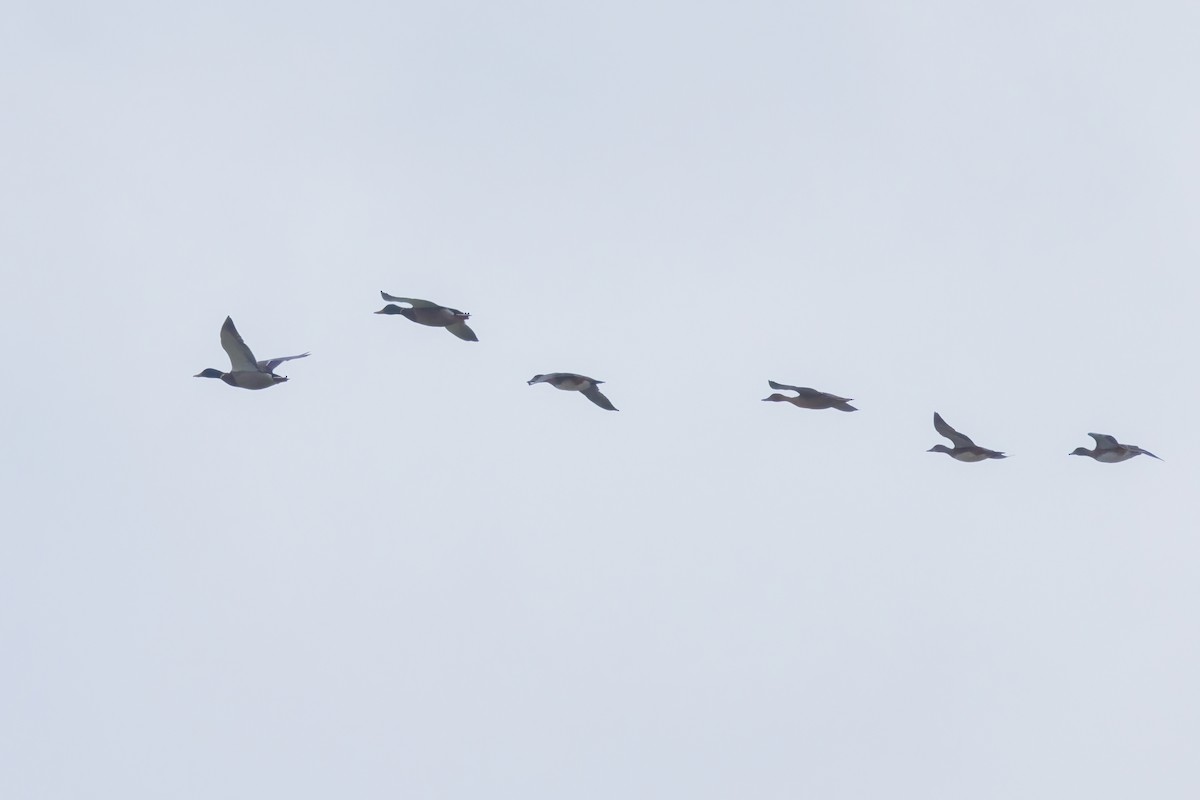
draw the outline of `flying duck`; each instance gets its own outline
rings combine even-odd
[[[436,327],[442,327],[461,339],[472,342],[478,342],[478,337],[464,321],[470,318],[470,314],[425,300],[414,298],[396,297],[381,291],[381,297],[389,303],[375,314],[396,314],[401,315],[419,324]],[[408,304],[412,307],[403,307],[392,304],[397,302]]]
[[[1004,453],[976,446],[970,438],[958,432],[946,423],[936,411],[934,417],[934,426],[937,432],[951,441],[954,447],[950,448],[940,444],[936,445],[926,452],[932,452],[945,453],[957,460],[965,462],[975,462],[987,459],[1002,459],[1007,457]]]
[[[617,411],[609,399],[598,390],[598,385],[604,382],[581,375],[572,373],[552,373],[548,374],[539,374],[527,381],[527,385],[532,385],[536,383],[547,383],[560,390],[579,391],[593,403],[606,410]]]
[[[1099,462],[1108,463],[1115,463],[1124,461],[1140,455],[1146,455],[1159,460],[1163,460],[1152,453],[1137,446],[1119,443],[1113,436],[1104,434],[1091,433],[1087,434],[1095,440],[1096,446],[1094,450],[1089,450],[1083,447],[1076,448],[1070,455],[1088,456]]]
[[[835,408],[841,411],[850,412],[859,410],[847,402],[853,398],[845,398],[806,387],[800,387],[785,385],[769,380],[769,386],[773,389],[792,391],[796,392],[797,396],[791,397],[775,392],[762,401],[783,402],[788,402],[800,408],[813,409],[822,409]]]
[[[221,329],[220,337],[221,343],[231,362],[231,372],[225,373],[210,367],[192,377],[217,378],[234,387],[255,390],[267,388],[289,380],[286,376],[275,375],[274,370],[281,364],[290,360],[306,357],[311,353],[269,359],[264,361],[257,361],[237,330],[231,317],[227,317]]]

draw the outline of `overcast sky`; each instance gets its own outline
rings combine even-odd
[[[823,798],[1187,798],[1200,797],[1200,570],[1196,406],[1200,231],[1200,7],[1182,2],[734,2],[118,3],[10,2],[0,21],[0,246],[4,278],[4,532],[0,534],[0,796],[8,798],[515,798]],[[259,358],[313,352],[279,369],[291,382],[257,393],[190,376],[229,364],[217,337],[228,314]],[[377,311],[382,290],[471,311],[478,344]],[[856,414],[763,403],[769,378],[855,398]],[[964,464],[934,453],[933,412],[1009,460]],[[601,378],[619,414],[527,379],[553,370]],[[1162,456],[1106,465],[1066,454],[1104,432]]]

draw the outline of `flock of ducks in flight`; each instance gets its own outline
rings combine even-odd
[[[257,361],[237,330],[231,318],[227,317],[221,329],[221,344],[232,364],[229,373],[208,367],[193,377],[218,378],[230,386],[254,390],[267,388],[287,381],[288,377],[275,374],[275,369],[287,361],[307,357],[309,353]],[[470,314],[426,300],[400,297],[380,292],[387,304],[375,314],[402,316],[421,325],[444,328],[458,338],[471,342],[479,339],[466,323]],[[972,462],[1006,458],[1005,453],[977,446],[970,438],[956,431],[936,411],[933,417],[934,429],[954,446],[938,444],[926,452],[944,453],[959,461]],[[858,410],[846,398],[805,387],[792,386],[768,381],[770,388],[795,393],[790,396],[776,392],[765,398],[763,402],[786,402],[800,408],[817,410],[833,408],[847,413]],[[604,382],[580,374],[560,373],[536,374],[526,384],[546,383],[560,390],[577,391],[601,408],[611,411],[618,410],[597,387]],[[1104,463],[1116,463],[1142,455],[1162,460],[1139,446],[1120,443],[1108,434],[1088,433],[1095,442],[1095,449],[1079,447],[1068,455],[1087,456]]]

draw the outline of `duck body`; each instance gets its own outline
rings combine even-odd
[[[946,453],[956,460],[969,463],[992,459],[1002,459],[1008,457],[1003,453],[976,446],[969,447],[951,448],[939,443],[926,452]]]
[[[769,380],[769,388],[796,392],[796,396],[790,397],[776,392],[762,400],[773,402],[787,402],[801,408],[816,410],[833,408],[845,412],[858,411],[856,407],[849,405],[850,398],[846,398],[809,388],[786,385]]]
[[[218,378],[230,386],[253,390],[265,389],[280,383],[288,381],[287,377],[265,372],[240,371],[223,373],[216,369],[208,368],[193,377]]]
[[[470,318],[470,314],[453,308],[447,307],[423,299],[397,297],[381,291],[381,296],[389,303],[375,314],[400,315],[421,325],[444,328],[459,338],[468,341],[478,342],[477,336],[466,324],[466,320]],[[409,307],[398,306],[393,303],[408,303]]]
[[[1138,446],[1119,443],[1115,438],[1107,434],[1089,433],[1088,435],[1095,440],[1096,446],[1094,450],[1081,447],[1075,449],[1070,455],[1088,456],[1099,462],[1106,463],[1119,463],[1133,458],[1139,455],[1146,455],[1161,461],[1162,459],[1154,454]]]
[[[309,353],[257,361],[237,330],[231,318],[227,317],[221,329],[220,339],[222,347],[230,358],[231,370],[227,373],[213,368],[206,369],[192,377],[217,378],[233,387],[254,390],[264,389],[288,381],[288,377],[275,374],[274,370],[281,364],[287,361],[307,357]]]
[[[526,385],[532,385],[538,383],[546,383],[558,389],[566,391],[579,391],[593,403],[606,410],[618,411],[607,397],[599,391],[598,386],[604,382],[585,376],[573,373],[550,373],[536,375],[528,381]]]
[[[410,320],[419,324],[434,327],[445,327],[469,319],[469,314],[463,313],[447,307],[403,307],[391,304],[384,307],[392,310],[382,310],[375,313],[390,314],[399,314]]]
[[[947,424],[936,411],[934,417],[934,427],[937,432],[951,441],[954,446],[950,447],[940,444],[934,446],[926,452],[944,453],[961,462],[970,463],[992,459],[1003,459],[1007,457],[1005,453],[977,446],[970,438],[960,433]]]

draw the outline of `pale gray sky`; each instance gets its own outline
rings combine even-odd
[[[1200,193],[1199,8],[1185,3],[613,3],[10,3],[0,25],[0,249],[5,273],[5,531],[0,537],[0,793],[7,798],[944,798],[1188,798],[1200,794],[1200,635],[1195,405]],[[260,358],[311,350],[281,387],[249,393],[191,375],[227,364],[217,334],[228,313]],[[469,310],[479,345],[375,312],[381,289]],[[811,412],[763,402],[769,378],[854,397],[860,413]],[[1009,460],[965,465],[931,453],[933,410]],[[1110,466],[1066,455],[1101,430],[1162,455]],[[619,414],[526,379],[553,370],[600,377]]]

